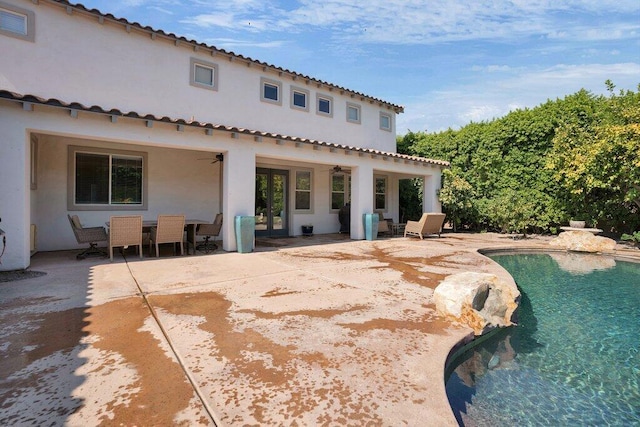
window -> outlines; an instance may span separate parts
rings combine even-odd
[[[190,62],[191,66],[191,71],[190,84],[193,86],[213,90],[217,90],[218,88],[217,80],[218,74],[218,68],[217,64],[201,61],[192,57]]]
[[[312,176],[310,171],[295,171],[295,210],[300,211],[311,211],[311,190],[312,186],[311,179]]]
[[[347,103],[347,121],[353,123],[360,124],[361,122],[360,115],[361,109],[359,105],[350,103]]]
[[[281,98],[281,94],[282,84],[276,81],[264,78],[261,78],[261,101],[266,102],[273,103],[278,105],[282,104]]]
[[[109,210],[146,209],[146,153],[119,151],[110,152],[104,149],[76,147],[70,146],[69,151],[69,197],[68,204],[69,210]]]
[[[308,101],[309,95],[309,91],[299,88],[295,87],[291,87],[291,96],[290,94],[291,101],[291,105],[290,103],[291,108],[305,111],[309,111]]]
[[[390,114],[380,112],[380,129],[390,131],[392,130],[392,118]]]
[[[351,176],[348,174],[340,173],[338,174],[333,174],[331,177],[331,209],[336,211],[342,208],[346,204],[350,202],[350,194]]]
[[[32,42],[35,41],[35,14],[31,11],[10,5],[1,1],[0,2],[0,34]]]
[[[333,98],[328,96],[322,95],[317,95],[317,99],[316,103],[317,105],[317,114],[328,116],[332,118],[333,112],[332,106],[333,102]]]
[[[384,177],[375,177],[375,210],[379,210],[386,211],[386,199],[387,179]]]

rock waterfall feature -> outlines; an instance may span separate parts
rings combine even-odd
[[[508,283],[491,274],[470,272],[464,272],[449,276],[436,287],[433,297],[438,313],[472,328],[476,336],[481,335],[496,327],[511,326],[514,322],[514,314],[519,304],[520,294],[515,283]]]

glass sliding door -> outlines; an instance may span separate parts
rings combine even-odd
[[[288,171],[284,170],[258,168],[256,171],[256,199],[255,203],[256,209],[256,236],[289,236],[288,221]]]

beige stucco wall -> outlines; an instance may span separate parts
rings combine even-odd
[[[395,124],[395,113],[378,103],[323,86],[258,65],[248,66],[246,61],[231,60],[225,55],[212,56],[210,50],[201,49],[195,52],[194,46],[157,36],[153,40],[150,34],[133,29],[128,33],[124,25],[105,21],[100,25],[97,17],[75,11],[69,14],[61,7],[43,1],[38,4],[14,0],[2,0],[34,11],[36,19],[35,43],[0,35],[0,49],[4,58],[0,72],[0,88],[20,93],[103,107],[176,118],[189,119],[355,146],[396,152],[395,128],[390,132],[379,129],[379,115],[381,110],[391,115]],[[217,64],[219,89],[215,91],[190,86],[191,57]],[[282,106],[260,102],[260,77],[265,77],[282,83]],[[309,112],[290,109],[290,89],[291,85],[309,90]],[[333,118],[315,114],[315,102],[317,93],[333,97]],[[361,106],[361,124],[348,123],[346,119],[347,101]],[[46,68],[46,78],[41,74]]]

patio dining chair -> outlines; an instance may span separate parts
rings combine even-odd
[[[110,260],[113,261],[113,247],[121,247],[126,250],[129,246],[137,246],[140,258],[142,258],[142,216],[131,215],[129,216],[111,216],[109,224],[109,250]]]
[[[388,222],[384,217],[381,211],[377,214],[379,215],[378,228],[378,234],[380,234],[391,235],[391,227],[390,227]]]
[[[149,249],[151,254],[152,243],[155,243],[155,247],[156,257],[159,257],[159,244],[168,243],[180,243],[180,254],[184,256],[184,237],[185,215],[158,215],[157,226],[150,229]],[[175,253],[175,244],[174,246],[174,255]]]
[[[204,236],[204,241],[200,244],[196,246],[196,250],[204,250],[206,254],[211,251],[215,251],[218,247],[216,243],[215,244],[215,239],[220,233],[223,221],[223,213],[218,213],[215,218],[213,224],[199,224],[196,230],[196,236]],[[209,240],[213,236],[214,242],[210,244]]]
[[[103,256],[107,256],[107,252],[96,245],[100,242],[107,242],[108,237],[105,231],[104,227],[83,227],[77,215],[72,216],[68,214],[68,218],[76,240],[80,244],[84,244],[88,243],[89,247],[75,257],[80,261],[88,256],[98,255]]]
[[[441,213],[424,213],[419,221],[407,221],[405,228],[404,237],[408,235],[421,237],[422,240],[425,235],[436,234],[440,237],[445,218],[446,215]]]

